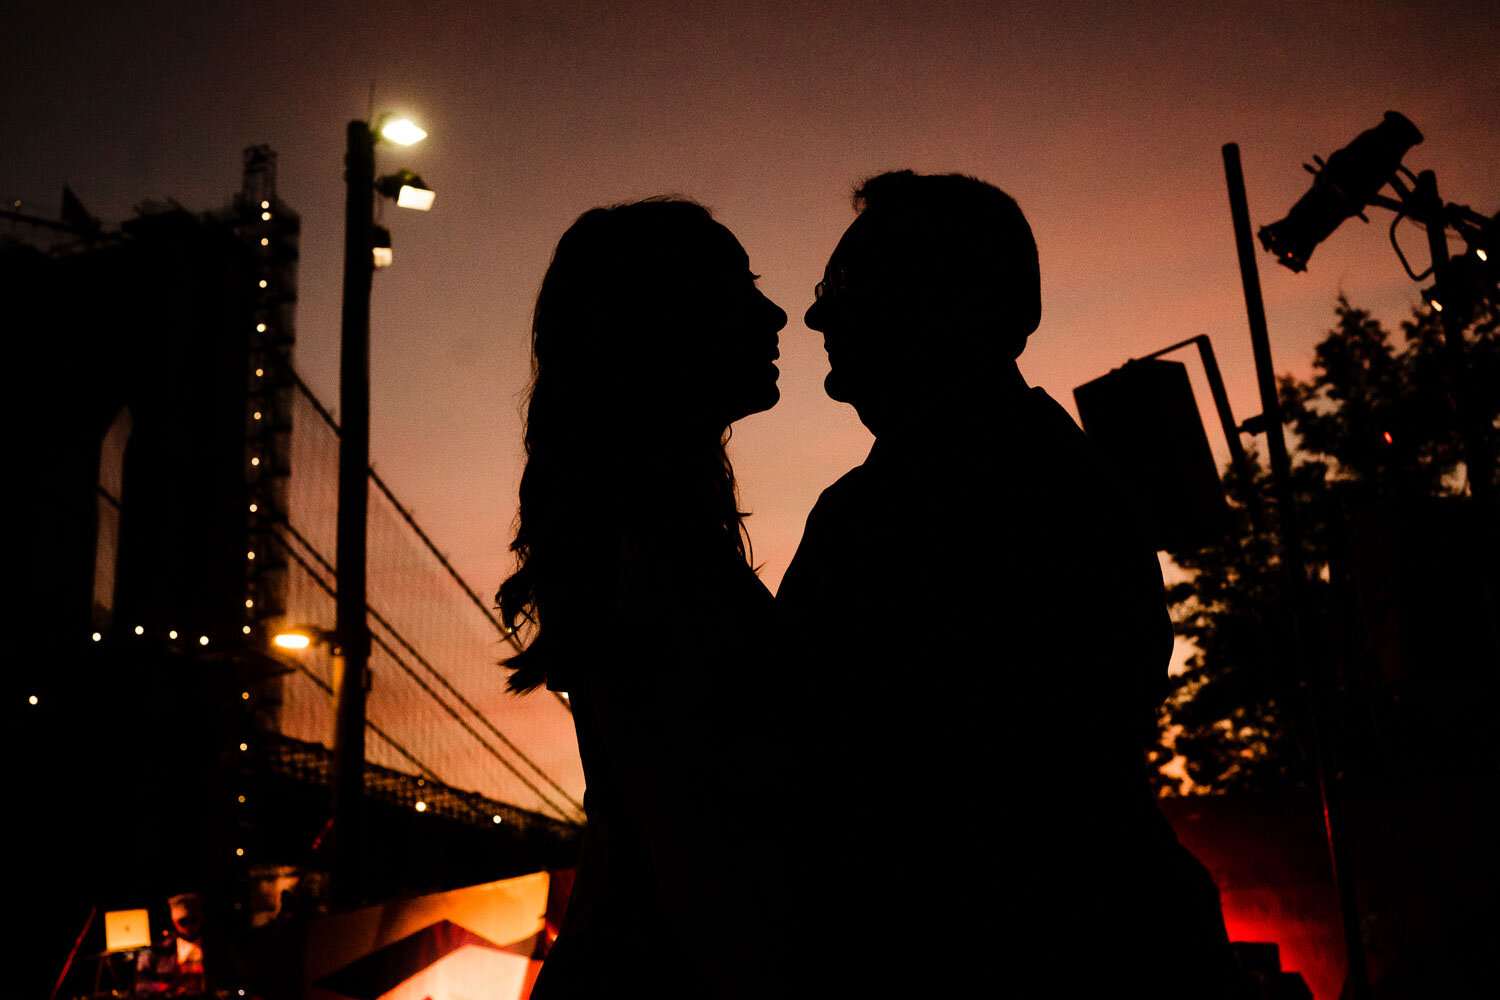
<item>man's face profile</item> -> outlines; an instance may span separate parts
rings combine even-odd
[[[804,317],[808,328],[822,333],[831,368],[824,388],[829,398],[854,405],[857,410],[887,389],[888,369],[896,359],[896,333],[902,328],[899,288],[891,287],[899,271],[887,265],[889,255],[869,212],[856,217],[831,255],[815,298]]]

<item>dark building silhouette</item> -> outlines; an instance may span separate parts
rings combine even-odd
[[[276,198],[276,154],[264,146],[246,149],[242,189],[227,210],[194,215],[174,204],[148,204],[116,234],[87,229],[45,250],[31,243],[0,250],[5,298],[24,350],[27,383],[44,404],[29,424],[28,443],[37,449],[30,536],[32,595],[48,631],[69,636],[139,626],[149,633],[225,643],[283,610],[284,577],[266,537],[271,516],[284,509],[290,435],[290,352],[293,344],[299,217]],[[101,456],[109,466],[123,464],[121,481],[101,483]],[[109,545],[117,515],[118,545]]]

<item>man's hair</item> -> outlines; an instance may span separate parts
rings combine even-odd
[[[923,175],[904,169],[867,178],[852,195],[856,212],[880,220],[883,233],[899,238],[903,277],[910,278],[910,289],[939,313],[944,321],[968,334],[998,338],[1012,359],[1022,353],[1028,336],[1039,326],[1041,311],[1040,280],[1036,245],[1029,224],[1013,198],[991,184],[963,174]]]

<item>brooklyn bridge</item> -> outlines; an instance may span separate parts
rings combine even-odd
[[[299,218],[276,194],[274,151],[246,149],[243,184],[228,209],[196,214],[174,204],[147,204],[117,232],[103,229],[66,195],[61,223],[10,213],[0,260],[20,393],[38,401],[18,426],[22,455],[15,478],[22,563],[10,667],[14,823],[24,834],[11,864],[22,873],[28,979],[44,996],[93,913],[151,905],[186,891],[202,896],[221,955],[254,953],[291,914],[326,908],[336,660],[328,643],[291,652],[273,641],[287,629],[331,630],[335,620],[338,421],[299,377],[294,360]],[[369,473],[367,617],[372,643],[366,723],[361,894],[378,900],[572,865],[582,818],[582,781],[564,694],[507,695],[499,662],[520,645],[373,469]]]

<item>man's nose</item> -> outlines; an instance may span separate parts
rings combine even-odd
[[[822,332],[824,328],[822,322],[825,317],[826,308],[822,302],[816,300],[807,309],[804,316],[804,325],[812,330]]]

